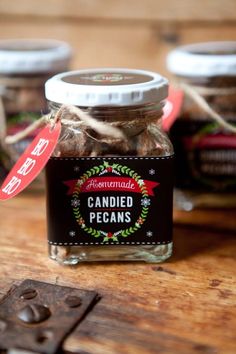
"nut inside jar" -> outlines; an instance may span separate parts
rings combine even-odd
[[[61,135],[47,168],[48,194],[48,214],[49,254],[51,258],[63,264],[75,264],[85,261],[133,261],[160,262],[170,257],[172,250],[171,232],[172,224],[172,191],[171,182],[166,188],[167,194],[165,203],[165,193],[159,188],[161,198],[157,199],[154,192],[146,189],[146,185],[150,184],[154,189],[158,185],[164,186],[165,180],[172,179],[172,172],[158,171],[158,179],[162,173],[162,183],[155,182],[155,169],[159,169],[158,163],[165,163],[170,161],[173,155],[173,148],[166,134],[162,131],[160,120],[162,115],[163,101],[166,96],[167,90],[157,99],[145,98],[145,95],[134,95],[131,91],[129,100],[140,96],[139,104],[132,102],[127,103],[127,91],[124,92],[126,103],[112,104],[91,104],[86,106],[78,101],[83,97],[96,97],[90,91],[94,89],[95,84],[90,86],[86,84],[90,79],[105,86],[104,81],[120,81],[127,79],[131,86],[133,72],[131,70],[124,73],[117,72],[104,75],[88,72],[74,73],[78,77],[83,75],[83,79],[86,83],[84,90],[90,90],[87,95],[82,93],[76,100],[60,98],[60,104],[55,96],[55,91],[50,91],[50,84],[47,89],[50,109],[52,113],[52,119],[61,110],[60,118],[62,125]],[[74,226],[73,220],[69,225],[68,220],[72,215],[67,209],[64,216],[65,224],[61,229],[58,225],[59,221],[54,215],[62,215],[62,211],[58,206],[61,202],[61,186],[57,191],[60,196],[52,197],[55,184],[60,182],[56,175],[61,174],[61,180],[65,180],[68,176],[66,170],[78,168],[79,173],[72,172],[73,177],[77,176],[74,184],[70,181],[65,181],[66,186],[72,184],[73,195],[70,201],[79,228]],[[155,230],[151,220],[155,221],[155,214],[159,214],[159,210],[164,209],[164,217],[158,217],[158,223],[166,223]],[[112,91],[117,90],[122,90],[120,85],[113,84],[109,89],[108,99],[113,100]],[[133,184],[133,189],[125,190],[117,180]],[[66,84],[66,90],[76,93],[75,79],[72,86]],[[117,135],[110,131],[111,126],[121,133]],[[139,79],[151,80],[149,75],[143,76]],[[158,202],[159,207],[155,210],[153,199]],[[135,74],[135,85],[140,84]],[[146,216],[152,208],[152,216]],[[114,95],[116,100],[120,96]],[[98,179],[103,182],[97,184]],[[88,183],[93,178],[93,183]],[[62,167],[58,167],[61,161]],[[102,94],[100,99],[104,100]]]

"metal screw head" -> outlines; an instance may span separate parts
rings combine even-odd
[[[24,290],[23,291],[20,295],[20,298],[25,300],[29,300],[35,298],[37,296],[37,292],[36,290],[31,288],[28,288]]]
[[[36,340],[37,342],[43,344],[41,343],[45,343],[45,342],[50,340],[53,339],[54,335],[53,331],[49,329],[45,329],[41,331],[37,334]]]
[[[45,306],[37,304],[29,304],[31,305],[27,305],[20,310],[17,314],[18,319],[22,320],[21,321],[26,323],[31,324],[39,323],[46,320],[46,319],[50,317],[51,313],[49,309]]]
[[[69,296],[65,299],[65,303],[70,307],[72,308],[79,307],[81,305],[82,301],[80,297],[71,295]]]

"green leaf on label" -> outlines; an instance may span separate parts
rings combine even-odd
[[[142,227],[142,223],[146,220],[149,209],[148,207],[142,207],[141,212],[137,220],[140,222],[135,222],[132,226],[124,230],[121,230],[111,237],[104,236],[105,232],[101,230],[97,230],[91,227],[86,226],[83,220],[83,216],[81,214],[79,207],[73,207],[73,213],[80,227],[86,232],[92,236],[96,238],[103,236],[103,242],[109,244],[109,241],[112,240],[119,243],[119,237],[127,237],[134,233]],[[80,178],[81,184],[79,185],[77,184],[74,191],[73,196],[78,198],[81,191],[81,188],[84,182],[89,178],[94,175],[99,174],[99,172],[104,171],[108,167],[112,167],[113,169],[118,171],[129,176],[136,181],[139,185],[140,190],[142,194],[142,197],[148,197],[148,192],[145,184],[142,184],[141,181],[142,177],[138,175],[138,173],[131,169],[127,166],[118,164],[117,163],[109,164],[106,160],[100,166],[94,166],[85,172]],[[142,218],[142,220],[139,219]]]

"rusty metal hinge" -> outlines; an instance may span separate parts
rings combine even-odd
[[[12,354],[34,354],[38,353],[43,354],[52,354],[60,352],[64,340],[91,309],[98,297],[96,292],[55,285],[32,280],[26,280],[20,285],[11,289],[7,295],[0,301],[0,350]]]

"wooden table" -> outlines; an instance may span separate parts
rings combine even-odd
[[[24,191],[20,196],[0,204],[1,225],[0,230],[1,267],[0,276],[1,285],[0,290],[3,295],[14,283],[18,284],[23,280],[29,278],[67,286],[95,290],[103,297],[94,309],[64,343],[64,349],[70,352],[97,354],[127,354],[179,353],[183,354],[202,353],[213,353],[232,354],[236,353],[236,234],[236,212],[231,210],[226,212],[218,211],[175,212],[174,243],[175,241],[174,254],[170,261],[162,264],[124,263],[81,264],[75,267],[62,267],[47,257],[45,210],[45,197],[41,195],[34,195]]]

